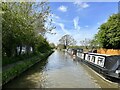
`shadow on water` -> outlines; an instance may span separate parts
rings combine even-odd
[[[8,82],[8,83],[1,87],[4,89],[5,87],[5,89],[14,88],[42,88],[44,85],[45,80],[46,82],[46,76],[48,75],[45,75],[45,72],[49,71],[54,68],[54,69],[58,69],[62,68],[61,65],[63,64],[59,64],[62,62],[56,63],[56,61],[54,65],[54,60],[52,60],[53,61],[52,62],[50,62],[49,61],[49,57],[50,59],[50,61],[51,61],[51,58],[52,59],[58,59],[58,61],[63,60],[63,61],[68,59],[68,57],[64,51],[64,53],[60,51],[56,51],[58,52],[55,52],[47,58],[44,59],[39,62],[24,72],[22,73],[18,76],[12,80]]]
[[[45,59],[40,62],[36,64],[28,70],[23,73],[18,77],[6,84],[3,88],[47,88],[82,88],[96,88],[100,87],[105,88],[114,88],[117,86],[112,83],[109,83],[105,81],[98,76],[89,68],[84,64],[80,62],[81,61],[77,58],[73,58],[72,56],[68,55],[68,53],[59,51],[55,51],[49,58]]]
[[[43,71],[42,71],[45,67],[48,62],[48,58],[46,58],[37,63],[33,66],[21,74],[20,75],[9,82],[2,87],[3,89],[6,88],[32,88],[36,87],[36,84],[41,81],[37,81],[40,79],[40,73],[41,71],[41,75]],[[41,87],[40,84],[39,87]],[[34,81],[33,79],[34,77]]]
[[[119,85],[120,81],[120,80],[116,78],[113,78],[112,76],[112,78],[108,76],[104,76],[106,79],[115,83],[118,83]]]
[[[90,68],[88,68],[90,67],[86,65],[82,62],[80,61],[78,61],[82,63],[80,63],[83,68],[84,66],[84,68],[87,72],[89,76],[93,79],[96,84],[97,84],[102,88],[110,88],[108,89],[113,88],[118,88],[118,83],[115,83],[108,79],[107,79],[101,75],[97,73],[97,72]]]

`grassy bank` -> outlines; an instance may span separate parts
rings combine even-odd
[[[32,66],[37,63],[41,60],[47,58],[51,53],[52,55],[53,51],[51,51],[49,52],[35,56],[32,57],[23,61],[22,62],[17,64],[13,67],[11,67],[8,69],[2,72],[2,83],[3,85],[7,83],[7,82],[11,80],[17,76],[21,75],[20,74],[28,69]]]
[[[22,54],[24,55],[20,55],[13,57],[9,57],[5,56],[7,57],[3,56],[2,59],[3,59],[2,64],[3,67],[16,62],[21,61],[28,59],[37,55],[38,54],[32,54],[26,55],[28,54]]]

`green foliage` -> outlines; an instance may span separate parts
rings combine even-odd
[[[96,34],[93,39],[90,41],[90,45],[89,45],[91,49],[98,49],[100,46],[100,44],[96,38]]]
[[[50,45],[52,49],[56,48],[55,44],[54,43],[50,43]]]
[[[50,49],[48,42],[42,37],[46,34],[45,33],[49,32],[50,33],[54,27],[51,23],[52,19],[51,21],[47,21],[50,15],[50,7],[49,7],[47,2],[36,3],[32,2],[10,2],[4,2],[6,3],[2,3],[2,9],[3,13],[2,18],[2,52],[3,50],[2,54],[3,56],[12,57],[12,56],[21,55],[22,47],[26,47],[26,53],[29,54],[31,53],[30,48],[32,48],[34,54],[35,53],[44,50],[50,50],[49,47]],[[17,50],[17,47],[20,47],[19,55],[18,53]],[[46,23],[49,24],[49,29],[46,25],[45,27]],[[38,39],[40,37],[43,39]],[[40,47],[39,48],[39,49],[36,48]],[[44,45],[44,49],[43,47]],[[46,46],[46,49],[45,48]]]
[[[5,57],[7,56],[2,57],[3,61],[2,62],[2,66],[5,66],[9,64],[16,63],[14,62],[22,61],[29,58],[36,56],[36,54],[32,54],[28,55],[26,54],[22,54],[24,55],[20,55],[16,57]]]
[[[37,62],[41,59],[47,56],[51,52],[51,48],[49,44],[44,37],[45,34],[49,32],[49,33],[56,27],[52,26],[52,20],[48,21],[48,19],[50,15],[50,7],[49,7],[47,2],[4,2],[6,3],[2,3],[2,43],[2,52],[3,58],[2,65],[4,66],[8,64],[14,63],[18,61],[20,61],[23,63],[19,63],[13,67],[9,68],[9,70],[5,71],[2,72],[3,82],[4,83],[8,81],[14,77],[18,75],[25,70]],[[22,53],[23,48],[24,46],[25,51],[23,55]],[[36,55],[40,55],[36,57],[35,57]],[[48,25],[48,26],[45,25],[49,24]]]
[[[58,44],[57,47],[59,49],[65,49],[65,45],[61,44]]]
[[[46,40],[47,39],[45,39],[41,36],[39,36],[38,39],[39,41],[36,47],[38,52],[44,53],[51,50],[51,48],[49,44]]]
[[[99,42],[99,45],[104,48],[111,49],[120,49],[120,20],[119,22],[120,18],[119,20],[120,15],[118,14],[114,14],[111,16],[110,17],[106,23],[104,23],[100,26],[98,34],[97,33],[96,37],[97,40],[95,41]]]
[[[49,56],[52,52],[51,50],[50,52],[48,52],[42,55],[38,55],[28,59],[29,60],[25,60],[21,62],[23,63],[19,63],[14,66],[15,67],[10,67],[10,68],[2,72],[2,84],[4,84],[8,82],[10,80],[17,76],[21,73],[23,72],[36,63],[45,58]]]

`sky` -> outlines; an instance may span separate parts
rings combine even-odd
[[[57,28],[53,30],[52,33],[57,33],[53,35],[51,34],[46,34],[47,40],[51,43],[55,43],[57,45],[59,43],[59,39],[63,36],[67,34],[71,35],[77,42],[77,45],[80,45],[80,41],[84,40],[85,38],[92,39],[94,36],[98,31],[98,29],[102,23],[105,23],[112,14],[118,13],[118,3],[116,2],[83,2],[77,1],[73,2],[50,2],[49,4],[51,11],[51,17],[53,20],[52,24]]]

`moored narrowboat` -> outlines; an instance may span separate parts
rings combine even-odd
[[[119,81],[120,79],[120,55],[115,55],[113,56],[104,54],[92,53],[77,53],[77,58],[78,56],[81,60],[83,62],[93,69],[97,72],[110,79],[115,79]]]
[[[106,78],[111,80],[120,81],[120,55],[110,55],[102,54],[87,52],[88,53],[83,53],[83,50],[82,49],[70,49],[69,48],[68,53],[72,55],[74,51],[75,50],[77,50],[76,56],[84,63],[86,64],[91,68],[102,75]]]

